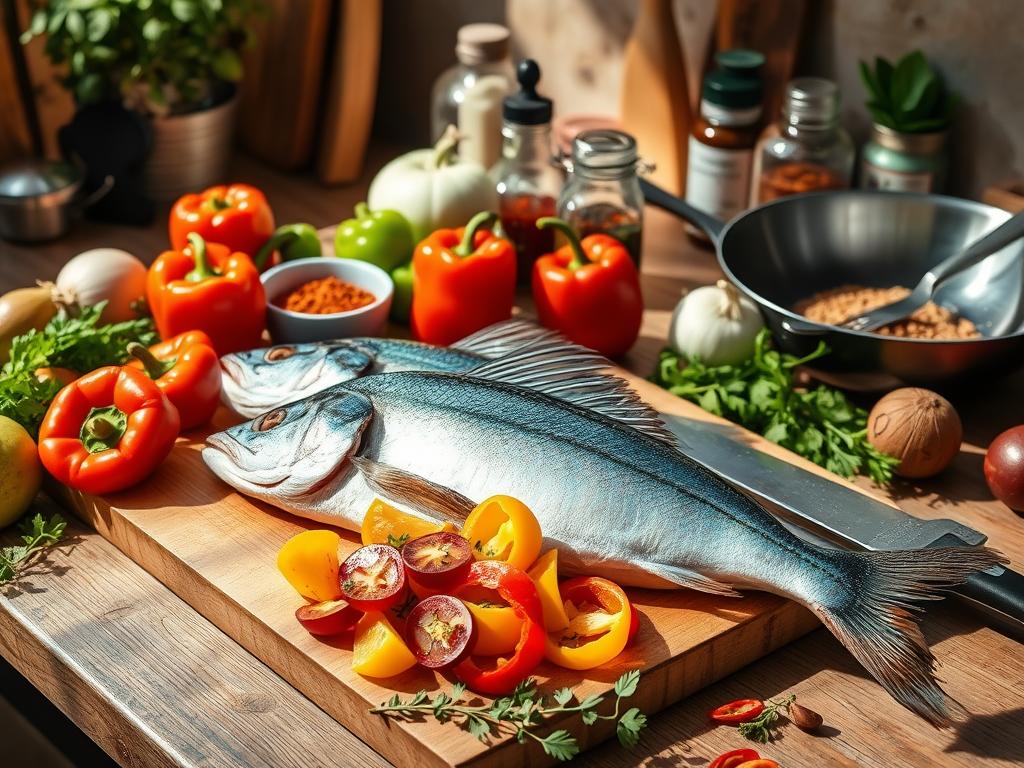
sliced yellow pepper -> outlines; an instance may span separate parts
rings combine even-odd
[[[339,568],[338,549],[342,539],[336,532],[329,530],[308,530],[293,536],[280,549],[277,556],[277,566],[286,579],[303,597],[318,602],[339,599],[341,595],[338,572]]]
[[[353,646],[353,670],[364,676],[379,678],[391,677],[400,674],[415,665],[416,659],[384,614],[374,611],[363,615],[356,625]]]
[[[528,572],[528,574],[536,586],[542,606],[545,628],[546,632],[555,632],[567,628],[569,621],[559,590],[557,575],[557,549],[552,548],[538,559]]]
[[[485,605],[463,600],[473,616],[477,637],[471,652],[475,655],[486,656],[495,656],[513,652],[521,638],[523,621],[510,605]]]
[[[632,610],[626,594],[618,585],[600,577],[583,577],[569,580],[561,584],[561,595],[565,599],[564,608],[569,619],[568,626],[546,636],[545,658],[559,666],[575,670],[588,670],[602,665],[615,658],[625,647],[629,639],[632,620]]]
[[[402,511],[376,497],[366,512],[361,529],[361,536],[363,545],[395,543],[410,540],[441,531],[456,532],[457,528],[449,522],[439,523],[421,518]]]
[[[496,495],[477,505],[467,518],[461,533],[470,543],[474,556],[478,560],[494,560],[503,561],[520,569],[527,570],[540,553],[542,538],[541,528],[536,518],[526,505],[513,497]]]

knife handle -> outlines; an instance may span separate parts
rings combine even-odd
[[[1024,643],[1024,575],[1006,568],[998,577],[985,572],[972,573],[964,583],[953,588],[954,593],[971,607],[985,615],[989,624],[1004,634]]]

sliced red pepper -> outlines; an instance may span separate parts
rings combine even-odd
[[[755,750],[747,748],[734,750],[721,754],[711,762],[708,768],[735,768],[745,762],[759,759],[759,755]]]
[[[764,710],[764,704],[761,700],[751,699],[741,699],[723,705],[709,712],[710,719],[720,724],[738,724],[752,720],[759,716]]]
[[[523,622],[520,638],[509,660],[499,658],[494,668],[482,669],[473,657],[467,658],[454,667],[453,674],[475,692],[494,696],[507,694],[532,673],[544,657],[545,634],[541,604],[534,583],[524,571],[501,561],[477,561],[472,565],[463,587],[477,586],[497,591],[500,597],[510,605]]]

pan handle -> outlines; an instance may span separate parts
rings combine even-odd
[[[640,177],[639,182],[646,203],[656,206],[676,215],[701,229],[717,246],[725,224],[714,217],[690,205],[678,197]]]

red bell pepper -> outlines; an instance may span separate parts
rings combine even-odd
[[[443,229],[435,231],[416,246],[412,263],[414,286],[411,314],[411,327],[416,338],[429,343],[447,345],[489,325],[510,318],[515,297],[516,253],[512,243],[487,229],[497,218],[495,213],[483,212],[473,217],[466,227],[457,229]]]
[[[581,241],[569,225],[557,218],[542,218],[536,223],[539,228],[552,227],[563,231],[569,243],[553,253],[543,255],[535,262],[532,283],[532,290],[540,321],[544,326],[557,330],[573,341],[610,357],[619,356],[631,347],[639,334],[643,313],[643,301],[636,267],[624,245],[612,236],[601,234],[588,235]]]
[[[209,422],[219,404],[221,388],[221,374],[218,357],[208,336],[203,331],[189,331],[147,348],[137,343],[129,344],[127,351],[138,359],[128,365],[145,371],[179,411],[182,432]]]
[[[160,255],[150,268],[147,278],[147,300],[158,330],[164,339],[192,330],[201,330],[209,336],[218,355],[222,355],[261,346],[265,323],[266,297],[259,275],[248,256],[240,252],[231,253],[226,246],[214,243],[207,244],[199,234],[191,233],[188,238],[190,245],[181,251],[167,251]]]
[[[491,669],[481,669],[472,657],[467,657],[453,668],[453,674],[475,692],[494,696],[507,694],[532,673],[544,656],[546,634],[544,628],[541,603],[534,583],[524,571],[501,561],[480,560],[474,563],[461,589],[475,586],[497,591],[501,598],[511,606],[517,616],[523,620],[520,638],[509,660],[498,660],[497,666]]]
[[[169,453],[179,432],[179,419],[177,411],[157,385],[143,372],[130,367],[107,366],[96,370],[65,386],[51,403],[39,431],[39,457],[46,468],[59,482],[92,495],[110,493],[132,486],[149,476]]]
[[[240,251],[253,258],[274,233],[275,225],[273,213],[263,193],[254,187],[242,184],[212,186],[200,193],[183,195],[172,207],[169,222],[169,235],[171,247],[181,252],[188,244],[188,235],[194,231],[209,242],[215,242],[226,246],[232,251]]]

